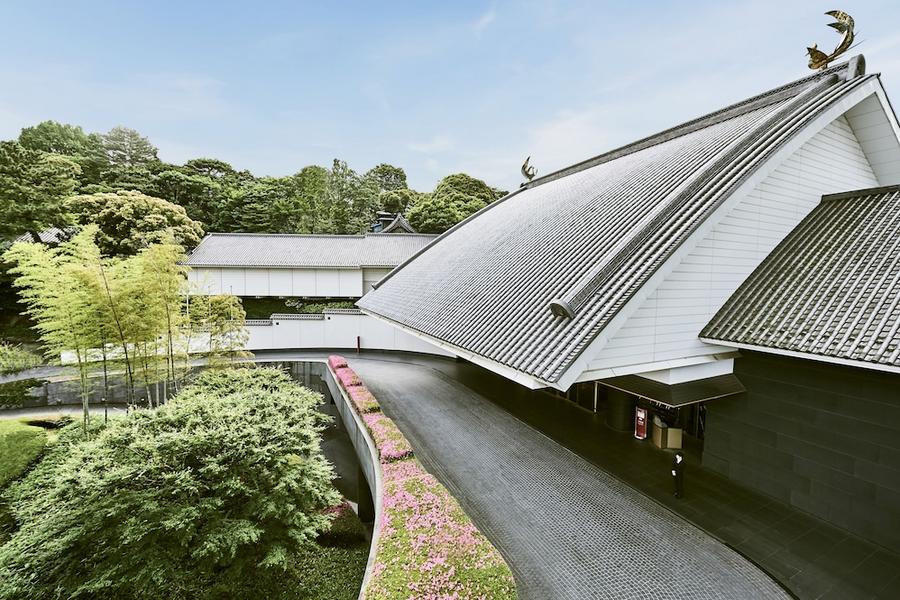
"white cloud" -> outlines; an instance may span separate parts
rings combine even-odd
[[[472,24],[472,28],[475,32],[480,34],[482,32],[496,19],[496,11],[494,7],[492,7],[484,13]]]
[[[424,142],[412,142],[408,143],[408,148],[415,152],[429,155],[441,153],[445,152],[453,148],[454,144],[451,138],[445,135],[439,134]]]

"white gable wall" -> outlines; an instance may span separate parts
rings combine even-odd
[[[811,138],[740,201],[716,224],[647,297],[588,365],[588,371],[599,371],[622,366],[662,362],[725,352],[725,348],[704,343],[696,339],[700,331],[727,299],[762,260],[816,205],[824,194],[878,186],[879,182],[846,118],[842,116]]]

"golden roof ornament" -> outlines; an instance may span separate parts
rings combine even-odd
[[[523,164],[521,168],[521,172],[524,177],[530,182],[535,177],[537,172],[536,168],[530,165],[530,156],[528,156]]]
[[[845,12],[837,10],[833,10],[825,13],[825,14],[834,18],[837,22],[828,24],[842,35],[842,39],[832,53],[826,54],[817,48],[817,44],[807,48],[809,58],[809,68],[815,70],[825,70],[831,62],[850,48],[853,43],[855,36],[853,18]]]

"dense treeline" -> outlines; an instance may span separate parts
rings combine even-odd
[[[17,141],[0,142],[0,234],[8,237],[30,232],[35,239],[41,230],[78,223],[99,225],[104,252],[131,255],[163,229],[173,230],[177,240],[188,248],[196,244],[203,231],[292,233],[362,233],[368,229],[378,211],[403,212],[418,231],[438,234],[506,193],[462,173],[445,177],[430,194],[409,189],[403,168],[381,163],[361,175],[336,158],[330,168],[311,164],[286,177],[257,177],[214,158],[196,158],[178,166],[161,161],[152,142],[132,129],[117,126],[105,134],[89,133],[77,126],[47,121],[22,130]]]

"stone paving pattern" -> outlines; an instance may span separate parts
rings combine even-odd
[[[396,420],[415,448],[420,459],[451,491],[511,564],[522,599],[656,598],[660,599],[785,598],[790,596],[767,575],[736,552],[552,440],[452,378],[428,366],[357,357],[349,361],[377,396],[386,413]]]

